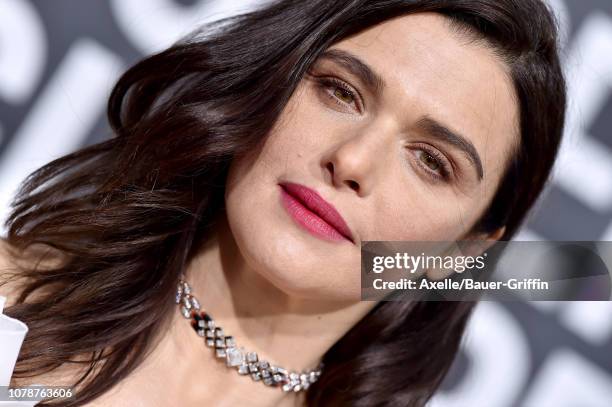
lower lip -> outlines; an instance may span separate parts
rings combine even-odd
[[[337,241],[350,241],[336,229],[307,208],[298,200],[288,193],[281,187],[281,198],[283,206],[295,221],[301,226],[313,235],[326,240]]]

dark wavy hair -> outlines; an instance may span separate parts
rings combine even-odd
[[[90,367],[74,385],[82,385],[74,401],[46,401],[38,405],[76,406],[97,398],[139,366],[176,309],[173,298],[179,276],[194,253],[210,236],[218,214],[224,210],[224,185],[229,164],[234,156],[252,150],[267,136],[304,74],[322,51],[344,38],[390,18],[411,13],[434,12],[447,16],[455,28],[488,45],[508,66],[520,107],[520,141],[510,157],[493,200],[470,231],[487,233],[506,225],[501,241],[511,240],[547,185],[563,133],[566,98],[565,81],[560,67],[556,20],[544,2],[536,0],[287,0],[269,3],[260,9],[208,24],[167,49],[138,62],[121,76],[109,97],[107,114],[114,136],[54,160],[34,171],[21,184],[6,222],[8,242],[16,255],[25,255],[27,248],[42,247],[61,260],[52,267],[23,267],[13,277],[25,280],[15,303],[5,312],[30,326],[14,371],[15,378],[34,377],[71,362]],[[324,354],[325,369],[319,380],[306,391],[308,406],[423,406],[439,388],[457,353],[466,324],[476,303],[442,301],[380,302]]]

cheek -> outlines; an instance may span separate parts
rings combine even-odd
[[[416,241],[443,241],[456,240],[468,230],[477,214],[464,200],[456,199],[442,199],[434,194],[419,194],[411,195],[407,194],[397,195],[390,191],[386,197],[394,197],[378,204],[379,210],[375,211],[377,215],[373,217],[372,228],[372,236],[368,236],[368,240],[378,240],[399,241],[403,240]]]
[[[340,247],[309,237],[296,227],[282,210],[279,200],[280,195],[276,183],[278,174],[284,174],[285,161],[274,160],[276,148],[270,143],[258,153],[236,159],[230,166],[226,185],[225,202],[228,223],[239,253],[250,269],[290,296],[302,298],[349,301],[358,301],[360,297],[360,255],[359,248],[347,245]],[[288,169],[294,168],[293,163]]]

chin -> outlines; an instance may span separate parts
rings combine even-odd
[[[227,220],[238,250],[248,266],[289,297],[321,301],[360,301],[360,272],[361,262],[359,252],[353,245],[339,245],[317,238],[302,230],[289,219],[283,219],[282,206],[274,203],[278,198],[278,188],[273,184],[272,193],[261,194],[259,202],[271,210],[260,208],[257,216],[251,215],[258,210],[249,205],[250,200],[242,199],[246,195],[237,190],[226,201]]]
[[[360,280],[360,258],[352,266],[345,263],[340,263],[338,257],[307,255],[308,251],[300,250],[291,250],[288,244],[279,244],[274,257],[256,257],[254,267],[260,274],[273,285],[289,297],[298,299],[307,299],[317,301],[359,301],[361,285]]]
[[[323,302],[358,302],[360,299],[360,289],[359,284],[337,281],[335,280],[331,281],[323,276],[313,276],[308,272],[300,270],[290,274],[285,271],[267,269],[263,277],[267,279],[275,286],[290,298]],[[297,275],[304,278],[296,278]]]

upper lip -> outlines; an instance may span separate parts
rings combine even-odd
[[[343,218],[333,205],[328,202],[314,190],[303,185],[289,182],[283,182],[278,184],[289,194],[298,200],[311,211],[315,213],[321,218],[336,229],[340,233],[352,242],[354,243],[354,239],[350,230]]]

